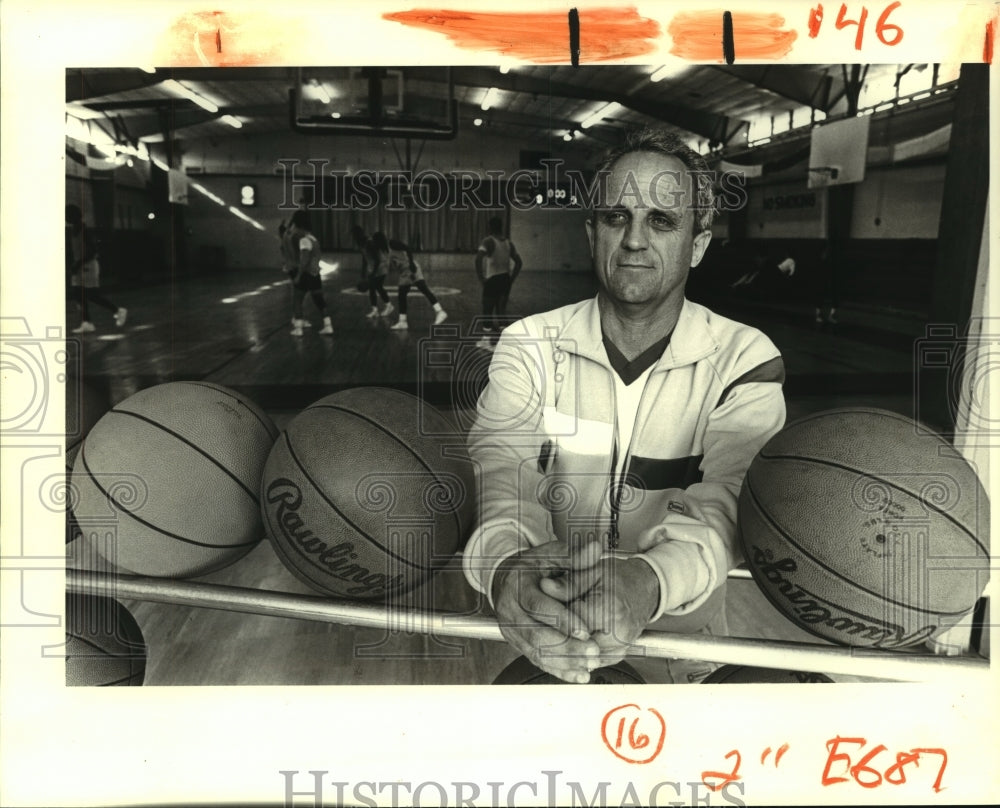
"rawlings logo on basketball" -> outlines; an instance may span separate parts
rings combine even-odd
[[[832,604],[825,604],[814,595],[802,589],[782,575],[797,572],[798,566],[793,558],[773,559],[773,554],[753,545],[752,568],[771,585],[771,591],[778,593],[784,597],[797,620],[810,625],[822,625],[844,635],[846,644],[856,644],[858,640],[870,641],[873,646],[885,648],[904,647],[927,639],[935,630],[935,626],[926,626],[908,634],[902,626],[888,624],[876,625],[861,619],[859,615],[845,616],[845,608]],[[842,614],[835,614],[826,605],[833,605]]]
[[[314,558],[315,563],[327,570],[336,578],[357,585],[346,588],[346,595],[380,595],[395,589],[403,584],[403,575],[398,575],[391,578],[383,573],[376,573],[353,562],[358,557],[351,542],[341,542],[331,545],[326,543],[305,526],[303,519],[297,512],[302,503],[302,492],[295,483],[285,478],[277,478],[268,485],[266,493],[267,502],[278,507],[274,511],[274,518],[284,537]]]

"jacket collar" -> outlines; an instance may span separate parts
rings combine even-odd
[[[678,320],[666,350],[653,370],[665,370],[698,361],[719,349],[718,341],[708,326],[705,310],[685,298]],[[559,350],[589,359],[610,368],[603,342],[598,301],[595,297],[580,306],[573,314],[557,336],[555,345]]]

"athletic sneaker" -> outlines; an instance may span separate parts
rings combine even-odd
[[[448,318],[447,312],[442,309],[436,313],[434,325],[438,325],[444,322]]]
[[[324,319],[324,326],[318,333],[321,335],[332,335],[334,332],[331,320],[329,316]]]
[[[293,328],[290,334],[294,336],[303,336],[303,326],[306,322],[302,320],[293,320]]]
[[[86,333],[90,333],[96,330],[94,324],[88,321],[84,321],[75,329],[71,332],[77,334]]]
[[[123,327],[126,321],[127,315],[127,309],[123,307],[119,307],[114,314],[114,320],[117,327]]]
[[[378,308],[373,306],[370,310],[366,315],[366,318],[373,319],[378,318],[380,314]]]
[[[407,321],[401,319],[400,321],[390,327],[390,330],[408,330],[408,325]]]
[[[391,302],[387,302],[385,306],[381,312],[381,316],[386,317],[393,313],[395,308]]]

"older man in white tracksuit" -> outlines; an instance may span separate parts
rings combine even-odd
[[[783,364],[776,347],[761,332],[718,315],[684,298],[688,271],[699,263],[711,239],[712,185],[703,159],[668,132],[636,132],[600,166],[595,208],[586,228],[600,289],[596,298],[522,319],[502,332],[468,442],[479,480],[480,518],[463,555],[468,582],[490,598],[505,638],[535,665],[567,682],[587,683],[592,669],[617,662],[646,627],[669,631],[725,633],[724,585],[728,571],[741,560],[735,544],[736,501],[747,468],[758,449],[784,425]],[[712,666],[657,660],[641,666],[649,681],[698,681]]]

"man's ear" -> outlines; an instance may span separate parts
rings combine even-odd
[[[703,230],[694,237],[693,242],[691,261],[691,268],[696,267],[701,261],[712,238],[712,234],[710,230]]]

